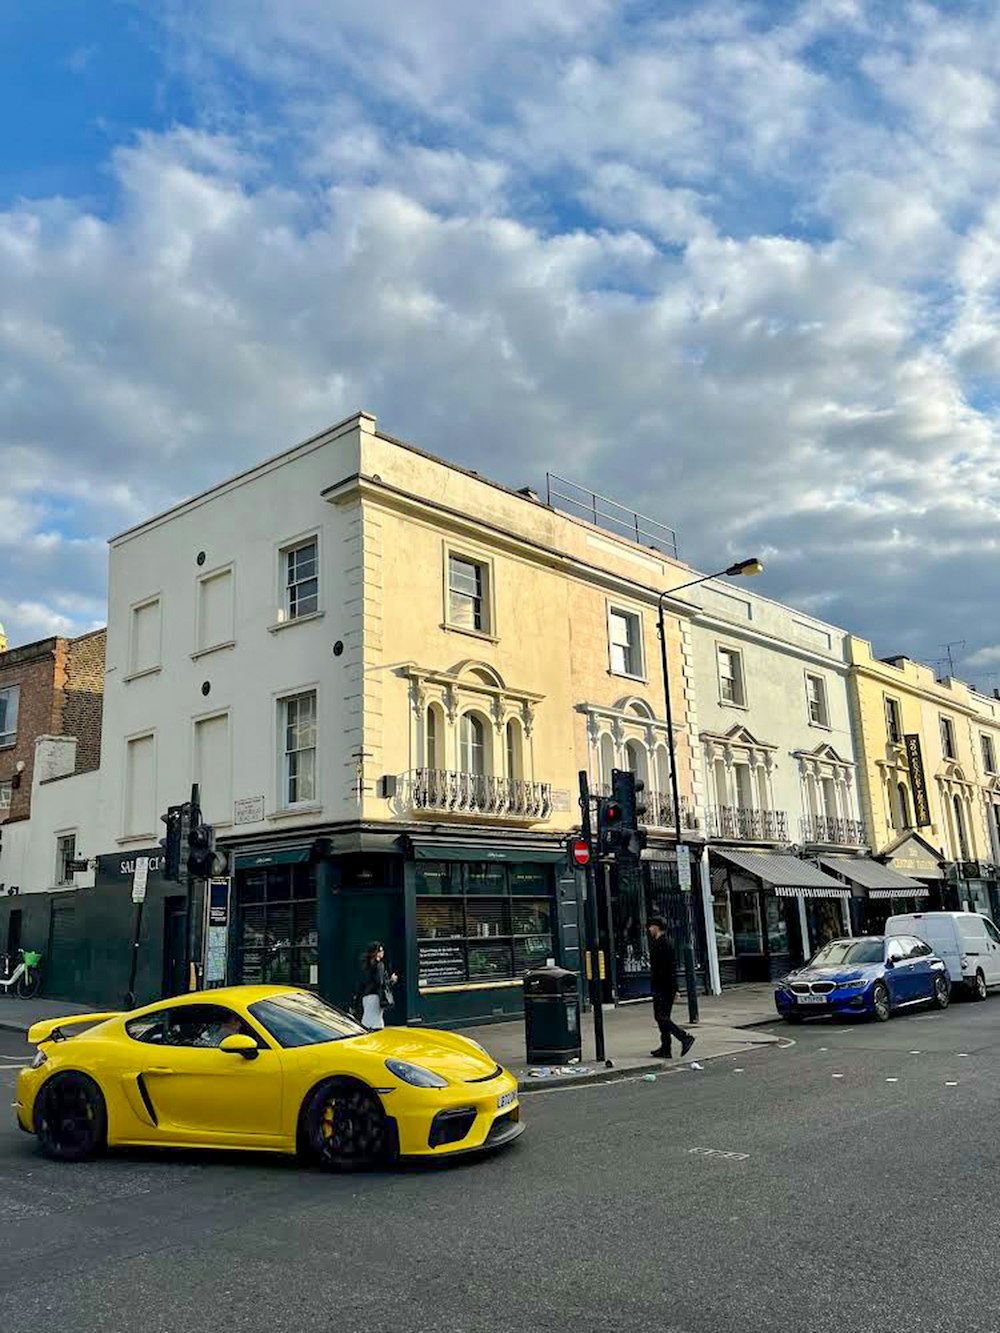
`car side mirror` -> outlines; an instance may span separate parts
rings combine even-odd
[[[885,968],[895,968],[895,960],[892,958],[887,958],[885,961]]]
[[[232,1034],[224,1038],[220,1044],[219,1049],[227,1053],[239,1055],[248,1060],[256,1059],[259,1053],[258,1047],[254,1038],[244,1033]]]

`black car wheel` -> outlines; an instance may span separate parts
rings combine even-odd
[[[73,1070],[54,1074],[43,1086],[38,1095],[35,1111],[35,1130],[42,1150],[50,1157],[64,1161],[80,1161],[98,1154],[106,1147],[107,1131],[107,1113],[103,1095],[97,1083],[87,1075]]]
[[[976,1001],[986,1001],[988,990],[985,977],[982,971],[977,971],[975,978],[971,985],[971,998]]]
[[[932,999],[934,1007],[941,1010],[947,1008],[950,1001],[950,984],[947,977],[939,975],[935,977],[934,982],[933,995]]]
[[[873,991],[873,1010],[876,1021],[885,1022],[891,1017],[891,1006],[888,990],[882,982],[877,982]]]
[[[347,1079],[331,1079],[317,1087],[307,1099],[302,1111],[302,1139],[309,1156],[318,1164],[328,1169],[347,1170],[373,1166],[387,1161],[393,1153],[389,1122],[378,1097],[364,1085]]]

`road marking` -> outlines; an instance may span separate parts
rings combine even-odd
[[[845,1076],[841,1073],[835,1073],[831,1075],[833,1079],[841,1079]]]
[[[888,1083],[898,1083],[899,1079],[896,1077],[887,1077],[885,1081]]]
[[[912,1055],[917,1055],[921,1054],[921,1050],[911,1050],[909,1053]]]
[[[741,1074],[745,1072],[745,1071],[742,1067],[738,1067],[731,1071],[735,1074]]]
[[[958,1086],[957,1081],[946,1081],[945,1086],[951,1087]]]
[[[964,1052],[959,1052],[958,1054],[958,1058],[968,1058],[968,1053]]]
[[[749,1160],[750,1154],[700,1147],[695,1147],[688,1150],[689,1155],[699,1155],[737,1161]]]

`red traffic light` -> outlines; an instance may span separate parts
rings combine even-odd
[[[583,839],[574,839],[572,846],[572,853],[575,863],[580,866],[585,866],[589,864],[591,855],[589,843]]]

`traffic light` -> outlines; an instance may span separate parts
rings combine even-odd
[[[187,866],[189,877],[196,879],[207,879],[224,876],[228,873],[229,865],[228,853],[215,847],[215,831],[213,827],[204,823],[201,818],[201,811],[197,810],[197,822],[193,819],[189,834]]]
[[[167,814],[160,816],[166,827],[166,836],[159,842],[164,851],[162,878],[169,881],[179,881],[182,855],[183,830],[185,811],[185,805],[175,805],[168,808]]]
[[[647,809],[643,796],[646,785],[631,772],[614,769],[612,773],[613,800],[621,810],[621,819],[616,846],[616,854],[623,859],[638,860],[647,842],[647,831],[639,825]]]
[[[623,824],[623,810],[619,801],[613,798],[597,797],[597,851],[599,856],[609,856],[617,853],[620,843],[621,832]]]

